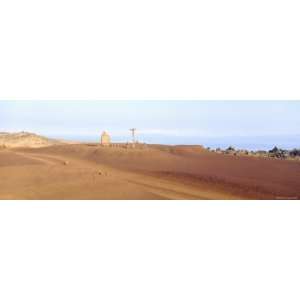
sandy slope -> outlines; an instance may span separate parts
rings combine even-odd
[[[57,145],[41,148],[24,148],[4,149],[0,150],[0,199],[7,199],[237,199],[241,198],[245,199],[300,198],[300,162],[287,161],[250,157],[238,157],[212,153],[204,150],[200,147],[184,146],[149,146],[143,149],[107,148],[95,145],[77,144],[79,145]]]
[[[26,132],[21,132],[12,133],[4,132],[0,132],[0,147],[7,147],[11,148],[20,147],[26,147],[37,148],[54,145],[63,143],[67,143],[66,142],[58,140],[52,139],[32,133]]]

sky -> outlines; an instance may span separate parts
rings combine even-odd
[[[247,139],[249,141],[259,139],[261,143],[265,137],[279,143],[288,139],[297,145],[300,134],[300,101],[86,101],[82,101],[0,101],[0,131],[28,131],[52,137],[86,140],[94,141],[98,139],[102,131],[106,130],[112,137],[112,141],[123,141],[130,140],[129,128],[137,127],[137,136],[141,141],[157,143],[179,143],[197,144],[202,140],[207,141]]]

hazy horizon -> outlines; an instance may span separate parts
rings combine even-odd
[[[267,149],[276,145],[283,148],[296,148],[300,146],[300,101],[291,101],[83,101],[0,101],[0,131],[7,131],[12,132],[25,131],[32,132],[50,137],[93,142],[98,141],[102,131],[107,130],[115,142],[125,142],[131,139],[129,129],[133,127],[137,128],[137,136],[140,142],[167,144],[202,144],[207,147],[224,147],[232,145],[238,148],[257,149]]]

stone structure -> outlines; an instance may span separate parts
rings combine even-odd
[[[107,146],[111,144],[111,139],[109,134],[105,131],[104,131],[101,136],[101,145],[106,146]]]

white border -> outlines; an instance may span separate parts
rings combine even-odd
[[[81,299],[128,299],[132,300],[151,299],[206,299],[251,300],[280,299],[298,300],[300,295],[299,286],[300,251],[299,232],[300,220],[299,216],[300,202],[293,201],[39,201],[2,201],[0,205],[0,280],[1,284],[0,299],[50,300]]]
[[[298,14],[300,8],[299,0],[276,1],[266,0],[243,1],[237,0],[187,1],[155,0],[150,2],[134,0],[92,1],[55,0],[50,2],[31,0],[5,0],[0,2],[0,99],[72,100],[77,99],[89,100],[120,99],[129,100],[180,99],[215,100],[265,99],[300,100],[300,42],[299,36],[300,20]]]

